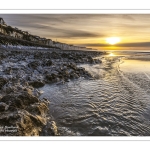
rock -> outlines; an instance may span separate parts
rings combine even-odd
[[[80,77],[75,73],[73,73],[69,76],[73,79],[76,79]]]
[[[7,104],[8,105],[10,105],[8,106],[15,109],[17,108],[21,108],[23,109],[27,106],[34,103],[39,102],[38,98],[36,98],[36,97],[32,95],[27,92],[23,92],[21,93],[17,93],[5,95],[0,101],[1,102],[3,102]]]
[[[41,93],[38,89],[34,89],[33,91],[32,89],[32,94],[37,97],[38,97],[42,94]]]
[[[76,69],[79,71],[80,75],[83,75],[85,72],[85,68],[79,67],[81,68]]]
[[[61,57],[65,58],[69,58],[69,54],[65,53],[63,53],[62,52]]]
[[[48,121],[47,125],[43,128],[43,130],[40,135],[41,136],[51,136],[51,135],[55,136],[59,135],[56,123],[55,121]]]
[[[76,64],[72,63],[68,64],[68,67],[74,70],[78,69],[77,68]]]
[[[49,75],[46,75],[46,79],[49,81],[52,81],[53,79],[52,75],[51,74],[47,74]]]
[[[1,77],[0,78],[0,90],[7,82],[7,80],[5,78]]]
[[[10,67],[7,68],[3,71],[7,74],[11,74],[12,72],[12,68]]]
[[[31,81],[27,83],[35,88],[43,87],[45,84],[44,82],[40,81]]]
[[[43,64],[43,66],[51,66],[53,64],[51,60],[45,60]]]
[[[66,70],[65,69],[62,73],[62,75],[68,77],[69,76],[69,72]]]
[[[102,63],[102,61],[98,59],[94,59],[95,63]]]
[[[59,54],[55,52],[52,52],[51,55],[52,58],[55,59],[60,59],[61,58]]]
[[[0,97],[0,127],[5,126],[11,126],[17,127],[17,132],[13,133],[0,133],[0,135],[20,135],[24,136],[26,135],[30,136],[34,135],[38,135],[42,132],[44,127],[47,132],[42,135],[58,135],[56,123],[51,120],[47,123],[48,103],[40,100],[38,98],[41,94],[37,88],[44,86],[45,82],[50,83],[57,82],[57,85],[62,84],[71,80],[69,79],[76,79],[80,77],[90,78],[91,76],[85,69],[81,67],[77,67],[77,63],[101,63],[101,61],[93,58],[100,54],[95,52],[85,52],[73,51],[69,52],[65,51],[57,51],[53,52],[41,51],[15,51],[11,51],[0,53],[1,72],[0,83],[1,96]]]
[[[33,89],[25,88],[24,87],[24,91],[31,95],[33,91],[31,90]]]
[[[0,101],[0,113],[1,111],[0,120],[0,126],[3,127],[9,127],[7,130],[0,132],[0,135],[22,136],[35,136],[40,135],[41,132],[43,128],[47,123],[48,118],[47,117],[47,113],[49,109],[48,106],[49,103],[45,100],[42,101],[37,99],[37,98],[32,95],[27,93],[23,91],[19,93],[10,94],[3,97]],[[10,128],[12,128],[10,133]]]
[[[64,64],[63,70],[67,70],[67,66],[65,65]]]
[[[57,78],[57,74],[53,73],[51,74],[46,75],[46,79],[49,81],[53,81]]]
[[[0,112],[2,112],[8,109],[9,106],[5,103],[1,102],[0,103]]]
[[[63,78],[63,74],[62,76],[61,71],[58,75],[58,78],[62,79]]]
[[[36,68],[41,64],[37,61],[32,61],[34,62],[30,62],[28,65],[29,68],[37,69]]]
[[[3,59],[7,57],[7,54],[5,53],[1,53],[0,56],[1,59]]]
[[[15,90],[15,86],[4,86],[3,91],[7,94],[9,94],[15,92],[16,88]]]
[[[43,54],[40,52],[36,53],[34,55],[35,60],[36,59],[41,59]]]
[[[93,136],[109,136],[109,132],[107,131],[109,131],[107,127],[101,128],[103,127],[96,127],[94,131],[92,131],[94,132],[88,135]]]
[[[90,56],[86,57],[88,58],[88,62],[92,64],[93,62],[94,64],[94,61],[92,57]]]
[[[39,115],[43,115],[43,116],[47,113],[48,109],[48,107],[46,103],[44,102],[38,102],[40,103],[35,103],[31,105],[26,108],[30,113]]]

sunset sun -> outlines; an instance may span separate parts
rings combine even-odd
[[[108,43],[112,45],[116,44],[116,43],[120,42],[120,38],[118,37],[109,37],[111,38],[107,38],[106,41]]]

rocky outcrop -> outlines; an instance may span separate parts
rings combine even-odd
[[[31,69],[35,69],[40,65],[39,61],[32,61],[34,62],[30,62],[28,65],[28,67],[33,68]]]
[[[27,83],[35,88],[43,87],[45,84],[44,82],[40,81],[31,81]]]
[[[1,77],[0,78],[0,90],[7,82],[7,80],[5,78]]]
[[[81,77],[89,79],[93,77],[83,68],[77,65],[83,63],[88,63],[92,64],[101,63],[101,60],[93,57],[99,56],[102,53],[94,52],[51,52],[43,51],[45,52],[38,51],[34,52],[24,51],[8,51],[0,53],[0,57],[1,61],[0,66],[1,71],[0,74],[0,114],[0,135],[4,135],[23,136],[48,135],[59,135],[58,133],[56,124],[49,113],[49,100],[40,100],[39,97],[41,93],[38,88],[42,87],[46,84],[56,83],[58,84],[62,84],[71,80],[75,80]]]
[[[9,127],[13,126],[14,127],[16,131],[11,131],[12,129],[9,131],[4,130],[4,132],[0,132],[0,135],[22,135],[20,136],[29,135],[39,135],[41,131],[43,126],[47,124],[47,117],[48,105],[48,101],[43,100],[43,101],[40,100],[36,97],[29,93],[25,91],[22,91],[22,92],[10,94],[3,96],[0,100],[0,114],[1,112],[0,121],[0,126],[5,128],[6,126]]]

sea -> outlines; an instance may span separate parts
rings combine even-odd
[[[43,93],[40,97],[41,99],[44,97],[50,100],[50,105],[49,112],[53,118],[56,123],[58,131],[61,136],[150,136],[150,51],[126,51],[108,51],[108,54],[97,57],[102,60],[102,64],[83,64],[78,66],[83,67],[94,77],[90,79],[81,78],[74,80],[70,80],[70,81],[60,85],[56,84],[47,84],[43,87],[39,89],[43,91]]]

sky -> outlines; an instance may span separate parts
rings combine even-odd
[[[0,17],[2,17],[6,23],[6,24],[11,26],[16,27],[24,31],[28,31],[31,34],[36,35],[57,41],[65,43],[70,44],[81,46],[85,46],[90,48],[94,48],[100,50],[150,50],[150,14],[0,14]],[[117,44],[112,45],[106,42],[106,39],[110,37],[116,37],[120,38],[120,42],[116,43]]]

